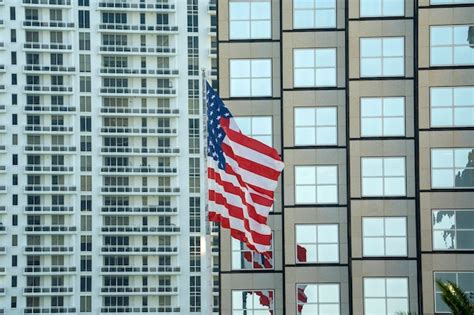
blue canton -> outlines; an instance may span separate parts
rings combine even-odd
[[[207,113],[207,123],[208,137],[207,150],[208,156],[218,162],[218,167],[224,171],[226,162],[222,147],[222,143],[226,135],[220,124],[221,117],[231,118],[232,116],[230,112],[214,89],[206,81]]]

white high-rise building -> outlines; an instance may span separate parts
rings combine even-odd
[[[216,75],[215,2],[189,0],[0,0],[0,314],[14,315],[23,314],[210,314],[218,309],[217,290],[210,285],[217,284],[217,266],[213,267],[214,281],[207,281],[210,268],[203,254],[205,229],[202,132],[201,68],[206,68],[209,75]],[[207,302],[214,293],[212,306]]]

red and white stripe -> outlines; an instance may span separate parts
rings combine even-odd
[[[256,140],[241,133],[233,118],[221,118],[220,124],[226,134],[222,146],[226,162],[225,170],[219,169],[216,161],[211,158],[208,159],[209,215],[209,220],[220,223],[222,227],[229,228],[232,236],[243,242],[251,249],[261,253],[269,251],[271,244],[271,231],[267,223],[267,219],[274,202],[274,192],[277,186],[279,176],[283,168],[283,164],[276,150]]]

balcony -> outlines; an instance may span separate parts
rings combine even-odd
[[[153,1],[141,2],[130,0],[126,2],[118,0],[107,0],[105,1],[99,1],[98,6],[98,10],[116,10],[125,11],[146,11],[167,12],[171,12],[175,11],[175,6],[174,1],[169,0],[167,1]]]
[[[7,229],[5,228],[7,227],[1,224],[0,225],[0,234],[6,234]]]
[[[76,226],[54,225],[48,225],[44,224],[46,225],[27,225],[24,230],[26,235],[27,234],[54,234],[58,233],[65,234],[69,234],[73,233],[77,231],[77,227]]]
[[[100,133],[104,134],[131,135],[141,136],[144,134],[156,136],[177,136],[177,128],[151,128],[145,127],[141,128],[121,127],[102,127]]]
[[[35,213],[40,212],[43,214],[47,214],[68,213],[73,214],[74,210],[74,206],[56,205],[49,206],[33,205],[28,205],[24,207],[24,211],[27,213]]]
[[[75,193],[76,191],[76,187],[74,186],[52,185],[54,186],[38,185],[28,185],[26,186],[25,187],[25,193],[33,192],[38,193],[49,193],[53,192],[70,193]]]
[[[6,247],[0,247],[0,255],[2,255],[6,254]]]
[[[0,133],[6,133],[6,126],[4,125],[0,125]]]
[[[53,307],[49,308],[41,307],[25,307],[24,310],[24,314],[47,314],[66,315],[71,315],[76,314],[76,308],[72,307],[73,308],[59,307]]]
[[[66,114],[70,113],[71,114],[75,114],[76,110],[76,106],[56,105],[25,105],[24,110],[27,112],[46,114]]]
[[[6,186],[0,186],[0,194],[4,194],[7,193],[7,189]]]
[[[0,74],[2,72],[6,72],[5,65],[1,64],[0,65]]]
[[[73,87],[71,86],[56,85],[52,86],[38,85],[27,85],[25,86],[24,87],[24,91],[27,92],[33,92],[41,94],[72,94],[73,92]]]
[[[59,65],[41,66],[43,65],[27,65],[25,66],[24,67],[24,72],[29,73],[39,73],[44,72],[48,73],[61,74],[68,74],[73,75],[76,70],[76,68],[74,67],[70,67]]]
[[[66,254],[73,254],[74,252],[74,247],[70,246],[51,246],[35,245],[31,245],[24,248],[24,252],[27,254],[32,254],[30,253],[39,254],[50,255],[59,253]]]
[[[72,52],[72,45],[68,44],[58,43],[44,43],[30,42],[26,42],[24,45],[24,50],[27,51],[43,51],[48,52],[55,51],[68,52]]]
[[[74,167],[72,166],[50,166],[32,165],[29,165],[25,166],[25,173],[40,173],[44,174],[61,173],[73,173],[74,171]]]
[[[42,266],[30,266],[24,268],[24,274],[36,274],[49,275],[53,275],[60,274],[58,275],[67,274],[74,274],[76,271],[76,267],[62,266],[40,267]]]
[[[174,226],[103,226],[100,231],[104,234],[123,234],[123,233],[127,234],[131,233],[138,234],[155,234],[159,235],[164,234],[168,235],[171,234],[180,234],[180,227]]]
[[[0,20],[0,28],[1,28],[5,27],[5,23],[4,20]]]
[[[6,153],[6,146],[2,145],[0,145],[0,153]]]
[[[140,187],[118,186],[105,186],[101,188],[101,193],[106,194],[114,194],[121,193],[119,194],[126,193],[136,195],[151,195],[155,194],[168,196],[169,195],[178,195],[180,191],[180,187]]]
[[[77,149],[75,146],[55,145],[50,146],[34,145],[29,145],[25,146],[25,152],[27,153],[31,152],[45,154],[63,153],[64,154],[75,154]]]
[[[0,105],[0,113],[2,113],[6,112],[6,106],[4,105]]]
[[[71,0],[23,0],[23,5],[26,6],[40,6],[38,7],[46,6],[71,7]]]
[[[101,295],[107,295],[116,294],[121,295],[125,294],[130,295],[162,295],[166,294],[173,295],[178,295],[178,287],[166,287],[162,286],[156,287],[141,287],[119,286],[114,287],[101,287]]]
[[[130,173],[138,175],[148,174],[153,175],[177,175],[177,167],[145,167],[147,166],[140,167],[136,167],[130,166],[124,167],[108,166],[101,168],[101,173],[110,174],[130,174]]]
[[[165,34],[178,34],[178,26],[166,25],[135,25],[129,24],[107,23],[99,23],[99,31],[113,32],[128,33],[142,33],[140,34],[147,33],[154,34],[158,33]]]
[[[211,36],[216,36],[217,34],[217,26],[215,25],[211,25],[208,30],[208,35]]]
[[[0,165],[0,173],[6,173],[6,166],[4,165]]]
[[[130,255],[141,255],[145,253],[148,255],[178,255],[178,247],[172,246],[159,246],[155,247],[149,246],[140,246],[124,245],[118,246],[108,245],[101,247],[101,254],[105,255],[106,254],[111,254],[115,255],[119,254]]]
[[[146,76],[157,77],[175,77],[179,75],[179,71],[175,69],[169,69],[167,68],[159,69],[133,68],[111,67],[104,67],[100,69],[100,74],[106,76],[123,76],[130,77],[128,76],[137,77],[142,77]]]
[[[6,213],[6,206],[0,206],[0,214],[5,213]]]
[[[208,13],[212,15],[215,15],[217,10],[217,0],[211,0],[208,5]]]
[[[119,307],[113,306],[115,307],[102,307],[100,310],[101,313],[112,313],[133,314],[150,313],[154,314],[155,313],[179,313],[180,311],[180,307],[124,307]]]
[[[55,126],[34,125],[26,125],[24,129],[26,134],[27,133],[43,134],[58,133],[73,133],[74,129],[72,126],[57,125]]]
[[[162,117],[178,117],[180,112],[179,109],[169,108],[140,108],[118,107],[104,107],[104,105],[101,109],[100,114],[106,116],[110,115],[113,116],[145,116],[154,115]]]
[[[2,93],[6,92],[6,88],[5,85],[0,85],[0,93]]]
[[[110,95],[111,96],[136,96],[147,97],[145,96],[152,97],[164,97],[166,96],[173,97],[177,96],[176,89],[170,87],[168,88],[159,88],[155,89],[139,88],[115,87],[102,87],[100,90],[100,94],[106,96]]]
[[[4,50],[5,49],[5,45],[4,42],[0,42],[0,50]]]
[[[25,287],[23,291],[24,295],[57,295],[55,294],[62,295],[68,295],[73,294],[75,288],[71,287],[64,287],[60,286],[56,287],[47,287],[43,286],[41,287]]]
[[[139,207],[123,206],[104,206],[100,209],[102,214],[119,214],[117,213],[131,215],[154,214],[158,214],[162,215],[167,214],[171,215],[179,213],[177,207],[161,206],[143,206]]]
[[[168,56],[176,54],[176,49],[171,47],[164,46],[160,47],[161,46],[149,47],[135,47],[115,45],[114,46],[110,45],[101,45],[99,52],[104,53],[111,54],[109,53],[128,55],[142,55],[146,54]]]
[[[109,275],[110,274],[151,274],[164,273],[168,274],[172,273],[176,274],[180,273],[181,269],[180,267],[163,266],[157,267],[144,267],[146,266],[141,267],[119,266],[107,266],[101,268],[101,273]]]
[[[75,23],[70,22],[56,21],[44,21],[30,20],[27,20],[23,21],[23,28],[26,29],[48,28],[49,29],[68,29],[73,30],[75,27]]]
[[[101,154],[106,155],[114,155],[137,156],[147,155],[170,156],[176,156],[180,154],[180,149],[175,147],[149,147],[151,148],[145,147],[131,147],[113,146],[101,147]]]

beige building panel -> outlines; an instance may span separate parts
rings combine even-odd
[[[274,257],[277,257],[274,261],[274,270],[282,270],[282,266],[281,259],[278,259],[283,256],[282,247],[283,241],[281,233],[281,228],[282,224],[280,215],[269,215],[267,223],[271,228],[273,232]],[[232,256],[231,237],[228,229],[221,229],[220,251],[221,257],[221,263],[220,267],[223,272],[230,271],[232,270],[232,263],[231,258]]]
[[[229,41],[229,2],[240,2],[237,0],[231,0],[227,1],[218,1],[218,14],[219,36],[218,40],[223,41]],[[279,40],[280,36],[280,0],[271,0],[272,15],[272,22],[271,20],[272,28],[272,35],[270,39],[263,39],[266,40]]]
[[[306,165],[338,165],[338,194],[339,204],[346,204],[346,167],[345,150],[337,149],[301,149],[297,150],[285,150],[285,165],[286,165],[284,174],[285,192],[284,198],[285,205],[295,205],[295,181],[294,174],[295,166]]]
[[[274,290],[275,314],[283,314],[283,303],[284,299],[283,286],[283,278],[281,273],[257,273],[247,274],[241,273],[225,274],[220,275],[222,280],[221,285],[221,315],[232,315],[232,290]]]
[[[279,43],[265,42],[258,43],[248,42],[243,43],[235,42],[230,43],[219,43],[219,75],[221,79],[219,81],[219,95],[223,98],[230,98],[230,75],[229,71],[230,65],[230,59],[272,59],[272,97],[280,97],[280,57],[279,59],[280,52]]]
[[[360,102],[360,98],[365,97],[405,97],[405,137],[414,137],[414,118],[413,85],[413,80],[381,80],[377,81],[350,81],[350,138],[361,138],[361,131]]]
[[[294,147],[294,110],[298,107],[316,107],[337,106],[338,136],[338,145],[341,146],[345,145],[345,98],[345,92],[340,90],[328,90],[324,91],[318,90],[309,90],[305,91],[285,91],[284,94],[283,116],[285,117],[284,122],[284,147]]]
[[[356,198],[362,197],[361,184],[361,158],[366,157],[405,157],[406,181],[406,197],[414,197],[415,195],[414,145],[413,140],[377,140],[375,141],[351,141],[350,174],[351,172],[351,197]]]
[[[350,52],[349,67],[349,78],[360,78],[360,39],[366,37],[405,37],[405,77],[413,77],[414,73],[413,72],[414,65],[413,60],[413,24],[411,20],[380,20],[376,21],[350,21],[349,52]]]
[[[293,81],[293,49],[314,48],[336,48],[337,58],[337,87],[345,87],[345,58],[344,60],[345,52],[345,36],[343,31],[337,32],[327,31],[329,32],[300,32],[284,33],[282,42],[283,48],[283,72],[285,75],[283,79],[283,89],[290,89],[294,88]]]
[[[293,30],[293,0],[282,0],[282,20],[283,18],[282,27],[283,31],[289,30]],[[336,29],[344,29],[345,25],[345,0],[336,0],[336,8],[337,12],[336,23]]]
[[[356,19],[360,18],[360,0],[350,0],[349,3],[349,18],[352,19]],[[411,0],[405,0],[404,6],[405,12],[405,17],[413,17],[413,1]],[[349,30],[352,32],[352,29]]]
[[[348,250],[347,239],[347,211],[345,207],[330,208],[326,207],[314,207],[309,208],[285,208],[285,245],[285,264],[290,265],[296,264],[296,233],[295,224],[339,224],[339,253],[340,263],[343,264],[347,263],[348,259],[347,254]]]
[[[353,314],[364,314],[364,301],[363,278],[366,277],[408,277],[409,287],[409,308],[412,312],[417,310],[417,264],[415,260],[406,261],[399,260],[387,261],[382,260],[372,261],[352,261],[353,307]]]
[[[474,24],[474,7],[441,8],[420,10],[418,20],[418,35],[419,41],[418,45],[419,63],[419,68],[426,68],[430,66],[430,26],[443,25],[457,25]],[[428,2],[428,0],[423,0],[424,2]]]
[[[296,268],[292,267],[288,267],[285,274],[286,284],[286,292],[285,296],[286,300],[286,314],[296,315],[297,313],[296,309],[297,305],[296,288],[296,284],[306,284],[323,283],[340,284],[340,314],[349,314],[349,309],[348,302],[349,304],[348,287],[348,274],[347,267],[317,267],[300,267]]]

